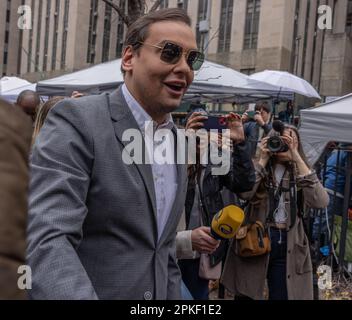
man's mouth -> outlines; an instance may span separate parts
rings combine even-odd
[[[164,82],[165,86],[169,88],[173,93],[178,94],[183,94],[186,87],[186,84],[182,82]]]

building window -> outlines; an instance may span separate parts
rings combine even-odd
[[[254,74],[255,72],[255,68],[247,68],[243,69],[240,69],[240,72],[249,76],[250,75]]]
[[[178,8],[183,9],[186,11],[187,11],[188,7],[188,0],[178,0],[177,5]]]
[[[95,51],[97,34],[96,33],[97,29],[98,13],[98,1],[100,0],[91,0],[90,15],[89,33],[88,38],[87,63],[94,63],[96,54]]]
[[[69,0],[65,0],[64,17],[63,33],[62,44],[61,66],[61,69],[66,69],[66,60],[67,42],[69,17]]]
[[[52,68],[50,69],[55,70],[56,68],[56,64],[57,50],[58,32],[60,8],[60,0],[56,0],[55,6],[54,21],[54,31],[53,44],[52,63]]]
[[[105,9],[104,26],[103,42],[102,55],[102,61],[105,62],[109,60],[110,40],[111,26],[112,10],[111,6],[107,5],[105,5]]]
[[[346,26],[346,30],[347,34],[351,35],[352,37],[352,0],[349,0],[348,4],[347,15]]]
[[[116,57],[121,57],[123,48],[124,38],[124,24],[123,20],[119,17],[118,19],[117,28],[117,34],[116,53]],[[120,3],[120,7],[124,13],[126,10],[126,0],[121,0]]]
[[[7,9],[6,14],[6,22],[9,23],[10,21],[10,11],[11,10]]]
[[[303,48],[302,65],[302,69],[301,76],[304,77],[305,75],[306,67],[307,49],[308,37],[308,33],[311,9],[311,2],[309,1],[308,0],[307,7],[306,19],[304,37]]]
[[[22,57],[23,45],[22,47],[23,41],[23,31],[22,28],[19,32],[19,45],[18,49],[17,66],[17,74],[21,74],[21,67]],[[25,4],[25,0],[21,0],[21,5],[23,5]]]
[[[32,55],[33,37],[33,28],[31,28],[29,34],[28,50],[27,59],[27,72],[31,72],[32,59]],[[31,2],[31,6],[33,9],[34,4],[34,0],[32,0]],[[32,16],[32,20],[31,24],[33,27],[33,14]]]
[[[259,24],[260,14],[261,0],[247,0],[246,19],[245,24],[244,45],[244,49],[255,49],[257,48],[258,38]]]
[[[45,33],[44,52],[44,58],[43,67],[43,71],[45,71],[47,70],[48,54],[49,34],[50,17],[51,7],[51,0],[47,0],[46,16],[45,27],[46,32]]]
[[[198,48],[203,51],[205,46],[205,35],[207,32],[206,30],[202,29],[202,25],[207,19],[208,4],[208,0],[199,0],[198,7],[197,25],[196,28],[196,37]]]
[[[8,44],[9,40],[9,32],[7,29],[5,32],[5,44]]]
[[[220,16],[219,37],[218,48],[218,52],[228,52],[230,51],[231,39],[232,19],[233,13],[233,0],[222,0],[221,11]]]
[[[41,33],[41,29],[42,23],[41,25],[42,19],[42,14],[43,0],[39,0],[38,18],[37,27],[36,44],[35,63],[35,72],[38,72],[39,70],[39,65],[40,51]]]
[[[7,65],[8,61],[8,52],[6,52],[8,51],[4,52],[3,59],[3,64],[6,65]]]
[[[160,9],[168,8],[169,6],[169,1],[167,0],[162,0],[160,4]]]

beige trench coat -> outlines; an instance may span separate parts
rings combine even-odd
[[[313,290],[312,267],[309,246],[309,242],[305,233],[302,219],[297,217],[295,224],[287,233],[287,288],[289,300],[308,300],[313,299]],[[236,294],[244,295],[254,299],[264,299],[264,289],[269,259],[269,254],[261,256],[248,258],[242,258],[236,255],[236,240],[232,240],[227,256],[221,281],[228,290]],[[256,167],[256,183],[252,191],[242,194],[241,197],[246,200],[250,200],[249,209],[248,213],[252,222],[258,220],[264,223],[268,214],[269,208],[269,195],[267,189],[264,185],[264,179],[268,177],[268,172],[258,164]],[[305,207],[316,208],[324,208],[328,205],[329,199],[325,189],[319,181],[316,174],[313,173],[304,177],[297,177],[297,188],[303,190],[303,199]],[[286,210],[290,213],[289,200],[289,192],[285,192]],[[288,229],[291,223],[289,214],[287,223]],[[288,179],[288,172],[285,178],[285,183]],[[283,187],[288,188],[284,183]]]

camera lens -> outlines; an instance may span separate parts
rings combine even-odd
[[[274,153],[281,152],[284,146],[284,144],[280,137],[276,136],[272,136],[274,137],[270,137],[268,141],[268,149],[272,152]]]

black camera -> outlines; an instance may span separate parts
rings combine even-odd
[[[248,121],[255,121],[255,118],[254,118],[256,114],[260,114],[260,112],[258,111],[246,111],[246,113],[248,117]]]
[[[226,117],[222,116],[208,116],[208,119],[204,121],[204,129],[206,129],[208,131],[212,129],[220,130],[224,130],[228,129],[227,125],[227,121]]]
[[[289,150],[288,146],[280,136],[282,136],[284,129],[284,124],[279,120],[275,120],[273,123],[273,128],[277,133],[277,135],[272,136],[268,139],[267,146],[269,150],[273,153],[276,153],[285,152]]]

